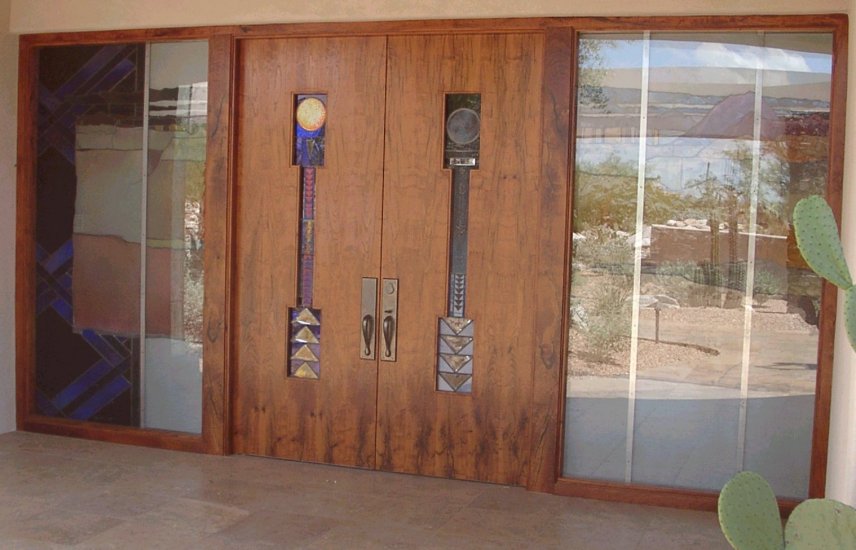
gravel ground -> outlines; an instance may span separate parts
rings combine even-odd
[[[684,367],[691,369],[703,365],[713,369],[727,370],[742,347],[742,337],[735,332],[740,330],[744,322],[744,312],[742,308],[727,309],[711,307],[664,309],[660,314],[661,340],[657,342],[650,338],[639,338],[636,371],[641,374],[658,371],[658,378],[673,378],[677,380],[684,378],[675,370]],[[570,333],[569,376],[599,376],[612,377],[625,376],[629,373],[630,355],[630,339],[626,338],[617,350],[606,357],[599,357],[588,348],[584,334],[572,328]],[[817,334],[817,328],[806,323],[798,313],[787,313],[785,300],[770,300],[754,309],[752,316],[752,336],[770,335],[799,334],[810,338]],[[655,311],[644,308],[640,313],[640,334],[651,336],[653,331]],[[728,350],[700,344],[709,340],[711,331],[719,331],[727,342]],[[730,353],[730,358],[720,357],[723,352]]]

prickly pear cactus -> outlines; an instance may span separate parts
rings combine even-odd
[[[845,291],[845,325],[851,346],[856,351],[856,291],[845,259],[834,216],[827,202],[820,196],[815,195],[800,200],[794,209],[793,220],[798,248],[811,269],[821,276]]]
[[[856,547],[856,509],[839,502],[828,499],[811,499],[805,501],[796,507],[790,517],[785,530],[786,547],[790,550],[822,549],[827,550],[851,550]]]
[[[764,478],[752,472],[740,472],[727,482],[720,493],[718,504],[718,515],[721,528],[728,542],[737,550],[784,550],[784,539],[781,519],[775,496],[771,488]]]
[[[853,284],[840,241],[837,226],[831,208],[821,196],[815,195],[800,200],[795,207],[793,217],[797,244],[800,251],[808,264],[816,273],[844,290],[851,288]]]

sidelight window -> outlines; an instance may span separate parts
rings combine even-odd
[[[202,208],[206,154],[208,42],[171,43],[44,47],[39,52],[38,92],[36,246],[36,412],[44,416],[198,433],[201,429],[201,408],[204,215]]]
[[[828,164],[832,52],[832,35],[824,33],[647,33],[582,35],[579,45],[573,227],[564,473],[567,477],[718,491],[735,472],[749,468],[766,476],[779,496],[805,498],[808,492],[817,368],[821,282],[805,265],[795,247],[791,216],[795,203],[806,195],[826,193]]]

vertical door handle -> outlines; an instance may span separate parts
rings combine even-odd
[[[387,315],[383,321],[383,331],[385,346],[384,356],[387,360],[392,357],[392,349],[393,337],[395,333],[395,318],[391,315]]]
[[[373,315],[365,314],[362,320],[362,333],[364,346],[363,355],[368,356],[372,355],[372,348],[374,332],[374,319]]]
[[[361,303],[360,349],[359,351],[361,359],[375,359],[375,322],[377,310],[377,278],[362,278]]]
[[[383,279],[382,283],[381,300],[381,314],[383,318],[381,329],[383,336],[383,342],[384,348],[381,356],[381,360],[386,361],[396,361],[397,349],[397,324],[398,306],[397,302],[398,290],[398,279]]]

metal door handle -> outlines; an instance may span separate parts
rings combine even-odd
[[[398,295],[398,279],[383,279],[381,297],[381,315],[383,316],[382,327],[384,349],[380,359],[383,361],[388,361],[392,362],[396,361],[397,351],[397,331],[398,309],[397,297]]]
[[[361,319],[359,353],[361,359],[375,359],[375,322],[377,311],[377,278],[362,278],[361,287]]]
[[[372,355],[372,346],[374,331],[374,316],[367,314],[362,318],[362,333],[364,344],[364,355],[368,356]]]
[[[393,337],[395,333],[395,320],[392,315],[388,315],[384,318],[383,325],[383,331],[385,346],[384,356],[387,358],[392,358],[392,349]]]

